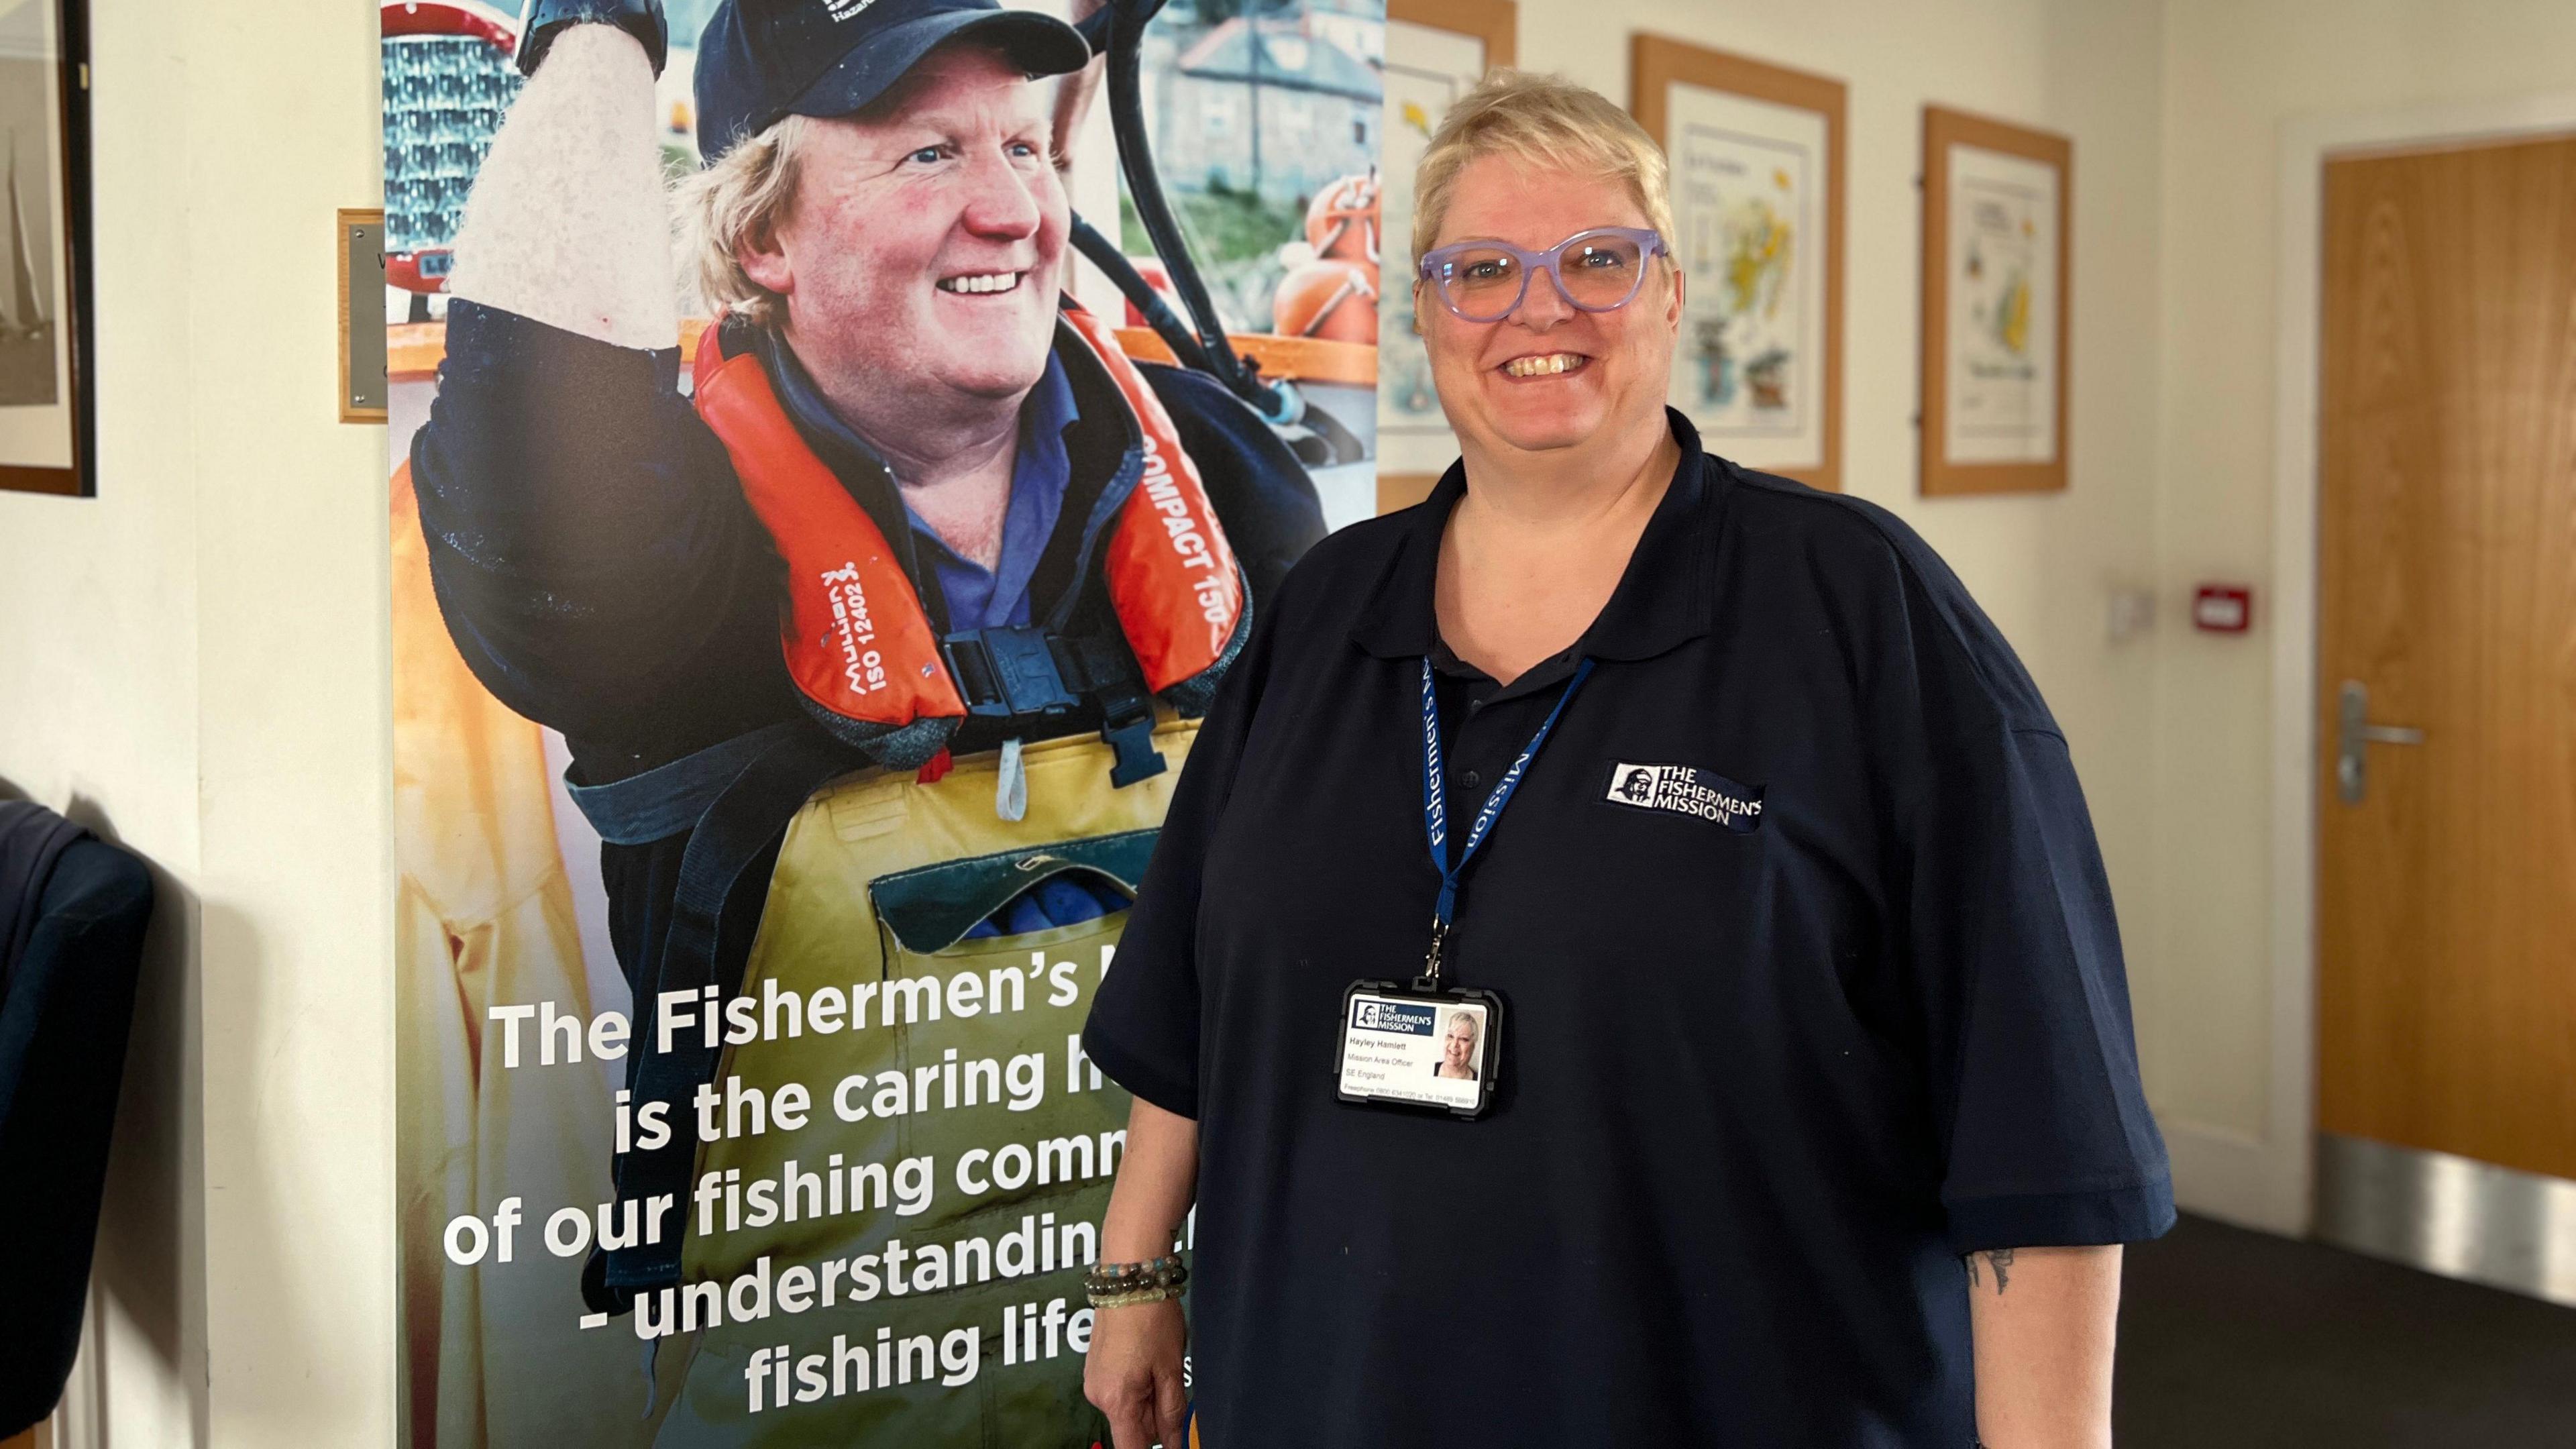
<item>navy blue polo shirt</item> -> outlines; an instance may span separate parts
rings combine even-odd
[[[2107,884],[2065,742],[2014,653],[1931,549],[1886,511],[1707,457],[1686,420],[1669,415],[1684,457],[1612,597],[1575,649],[1501,688],[1442,649],[1431,600],[1440,534],[1466,483],[1455,466],[1423,505],[1328,536],[1290,575],[1207,718],[1084,1041],[1097,1063],[1139,1096],[1200,1123],[1193,1309],[1195,1398],[1210,1444],[1259,1446],[1970,1446],[1974,1424],[1966,1251],[2153,1238],[2173,1218],[2165,1152],[2140,1090],[2121,955]],[[1498,991],[1508,1003],[1496,1108],[1479,1122],[1337,1103],[1333,1086],[1340,994],[1355,979],[1417,973],[1436,887],[1421,815],[1420,660],[1438,663],[1454,821],[1472,809],[1536,728],[1580,656],[1597,662],[1466,875],[1447,961],[1457,984]]]

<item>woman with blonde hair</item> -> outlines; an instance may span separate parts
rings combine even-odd
[[[1136,1102],[1102,1245],[1087,1385],[1122,1449],[1181,1444],[1187,1402],[1212,1448],[1642,1444],[1757,1446],[2105,1446],[2120,1243],[2158,1235],[2173,1218],[2164,1148],[2142,1098],[2109,892],[2064,739],[2011,649],[1936,555],[1888,512],[1725,462],[1665,403],[1684,300],[1662,155],[1615,105],[1559,79],[1500,73],[1457,103],[1434,136],[1417,183],[1415,312],[1461,456],[1424,504],[1329,536],[1294,570],[1219,694],[1083,1040]],[[1447,1012],[1480,1007],[1473,1103],[1413,1084]]]

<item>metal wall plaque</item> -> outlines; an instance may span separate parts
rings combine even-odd
[[[384,222],[382,209],[342,209],[337,215],[339,268],[340,370],[339,418],[344,422],[386,422],[388,415],[387,332],[383,319],[384,258]]]

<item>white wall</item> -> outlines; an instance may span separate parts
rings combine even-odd
[[[155,863],[159,903],[149,941],[103,1223],[84,1370],[113,1369],[105,1390],[129,1442],[186,1444],[203,1407],[203,1172],[197,1122],[194,1013],[198,805],[197,492],[187,426],[186,283],[178,260],[185,233],[168,202],[185,177],[185,156],[173,143],[182,71],[153,14],[109,5],[94,20],[95,221],[101,277],[96,296],[101,496],[87,501],[0,493],[0,781],[126,842]],[[86,1373],[74,1381],[75,1409],[97,1413],[84,1391],[101,1389]]]
[[[202,121],[190,150],[190,234],[228,242],[191,255],[194,435],[199,483],[200,802],[211,1429],[218,1444],[390,1444],[394,1433],[396,1258],[393,1182],[389,554],[383,430],[337,423],[335,207],[377,204],[381,160],[375,7],[328,0],[190,6],[188,111]],[[233,289],[243,257],[284,283],[247,298]]]
[[[375,204],[378,166],[373,8],[329,0],[174,6],[103,0],[92,6],[98,257],[100,497],[82,501],[0,494],[0,780],[104,828],[157,864],[161,891],[111,1172],[87,1349],[63,1413],[71,1445],[388,1444],[394,1425],[389,916],[387,631],[382,431],[335,423],[333,208]]]
[[[2147,1046],[2157,1106],[2188,1194],[2201,1208],[2290,1231],[2304,1230],[2301,1203],[2279,1191],[2266,1165],[2301,1147],[2272,1126],[2271,659],[2274,405],[2279,132],[2286,119],[2568,91],[2576,85],[2576,6],[2561,0],[2170,0],[2166,3],[2162,277],[2160,478],[2155,523],[2157,553],[2168,597],[2208,578],[2255,583],[2257,635],[2234,640],[2166,628],[2157,645],[2154,886],[2142,1008],[2153,1024]]]

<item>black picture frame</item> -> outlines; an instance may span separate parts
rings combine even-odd
[[[69,395],[54,405],[66,407],[71,457],[68,466],[0,458],[0,490],[90,498],[96,493],[93,275],[88,0],[36,0],[53,12],[59,105],[52,119],[54,175],[60,176],[59,205],[47,208],[64,263],[59,288],[60,315],[47,320],[68,339],[67,365],[62,376]],[[0,196],[0,224],[25,229],[18,195]],[[10,325],[29,325],[18,315],[20,296],[4,297]],[[24,292],[15,276],[0,276],[0,288]],[[18,243],[13,237],[9,251],[16,258]]]

